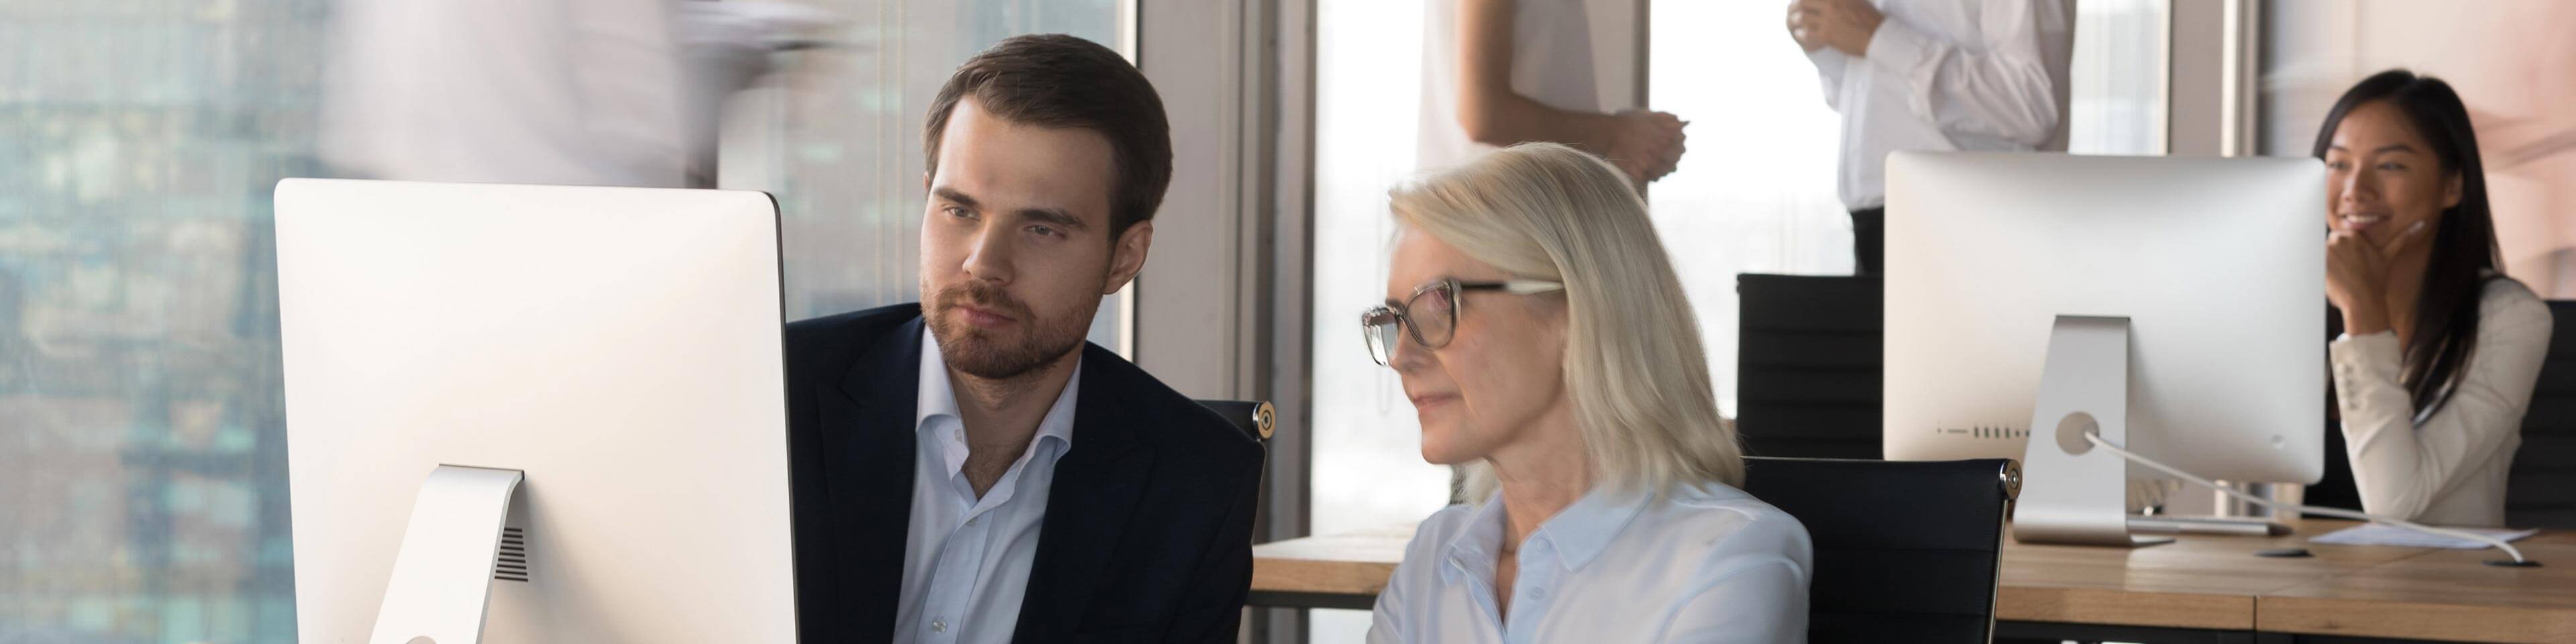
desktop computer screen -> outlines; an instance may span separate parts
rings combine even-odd
[[[2059,441],[2057,416],[2033,422],[2059,321],[2115,321],[2126,333],[2109,341],[2114,371],[2072,381],[2073,386],[2126,387],[2111,398],[2125,408],[2127,448],[2201,476],[2238,481],[2310,483],[2322,473],[2325,383],[2323,204],[2325,176],[2319,161],[2305,158],[2092,157],[2050,154],[1896,153],[1889,160],[1885,291],[1884,436],[1886,455],[1893,459],[2024,458],[2027,450]],[[2035,491],[2051,485],[2034,465],[2030,484]],[[2067,451],[2083,452],[2080,438]]]
[[[278,186],[275,202],[299,640],[309,642],[793,642],[795,634],[776,208],[768,195],[752,192],[289,179]]]

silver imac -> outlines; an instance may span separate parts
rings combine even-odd
[[[2308,158],[2103,157],[2037,154],[1899,152],[1888,161],[1883,442],[1889,459],[2022,458],[2028,483],[2016,511],[2014,533],[2020,540],[2118,545],[2148,541],[2128,535],[2124,490],[2128,463],[2086,443],[2086,432],[2203,477],[2240,481],[2312,483],[2321,475],[2325,377],[2323,213],[2324,169]]]
[[[434,644],[489,642],[792,642],[796,639],[785,421],[777,212],[770,197],[756,192],[288,179],[275,190],[275,211],[298,630],[300,641]]]

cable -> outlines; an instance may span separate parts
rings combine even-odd
[[[2485,543],[2510,555],[2515,565],[2533,565],[2515,548],[2506,541],[2478,534],[2421,525],[2408,521],[2335,508],[2280,503],[2254,496],[2194,475],[2134,453],[2112,444],[2095,432],[2087,432],[2083,435],[2089,443],[2134,462],[2199,485],[2213,489],[2242,501],[2258,504],[2275,510],[2328,515],[2388,525],[2424,533]]]

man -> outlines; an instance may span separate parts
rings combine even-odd
[[[920,302],[792,323],[786,334],[800,629],[808,642],[1232,641],[1250,580],[1250,531],[1263,452],[1250,437],[1109,351],[1083,342],[1100,299],[1124,286],[1145,264],[1156,210],[1170,179],[1172,153],[1162,104],[1146,78],[1113,51],[1072,37],[1053,35],[1006,39],[960,66],[935,99],[925,133],[929,197],[920,232]]]
[[[1888,153],[1899,150],[1970,151],[2064,150],[2073,24],[2069,0],[1878,0],[1792,0],[1788,12],[1787,29],[1821,73],[1825,101],[1843,117],[1838,193],[1853,219],[1858,273],[1878,275],[1883,257],[1884,165]]]

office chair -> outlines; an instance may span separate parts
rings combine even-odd
[[[2551,343],[2522,422],[2521,443],[2509,468],[2506,504],[2506,524],[2513,527],[2576,528],[2576,301],[2551,301],[2547,303],[2554,319]]]
[[[1992,637],[2004,519],[2019,487],[2019,464],[2009,459],[1938,461],[1893,461],[1748,457],[1745,491],[1799,519],[1812,537],[1814,553],[1810,593],[1809,641],[1818,644],[1853,642],[1984,643]]]
[[[1238,429],[1265,447],[1274,430],[1275,408],[1267,401],[1198,400],[1197,402],[1223,416]]]
[[[1882,420],[1882,282],[1876,277],[1739,274],[1737,288],[1740,300],[1736,425],[1748,456],[1883,459]]]

